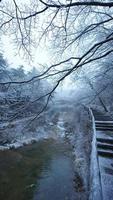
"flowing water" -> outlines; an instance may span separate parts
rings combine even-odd
[[[40,141],[39,142],[26,146],[20,148],[15,150],[8,150],[0,153],[0,200],[76,200],[74,185],[74,174],[73,163],[71,153],[72,150],[68,143],[62,139],[55,140],[51,139]]]

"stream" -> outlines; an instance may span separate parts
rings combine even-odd
[[[70,146],[66,140],[62,138],[57,139],[47,139],[16,149],[9,150],[5,151],[0,151],[0,200],[76,200],[76,194],[74,186],[74,170],[72,156],[72,150]]]

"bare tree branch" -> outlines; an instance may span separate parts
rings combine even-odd
[[[109,2],[111,1],[107,2],[93,1],[89,1],[75,2],[67,4],[50,4],[45,2],[41,0],[38,0],[46,6],[54,8],[65,8],[69,7],[82,6],[93,6],[106,7],[110,7],[108,8],[113,7],[113,2]]]

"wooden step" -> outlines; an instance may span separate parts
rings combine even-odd
[[[96,130],[100,130],[109,131],[113,131],[113,128],[105,127],[96,127]]]
[[[113,144],[113,139],[100,138],[97,138],[97,142],[99,142],[109,144]]]
[[[108,150],[112,150],[113,152],[113,144],[100,143],[97,143],[97,148]]]
[[[105,121],[101,120],[95,120],[95,123],[99,123],[100,125],[100,123],[109,124],[113,124],[113,120],[109,120]]]
[[[104,127],[113,128],[113,124],[105,124],[99,123],[101,124],[97,123],[99,124],[96,123],[96,127]]]
[[[113,121],[113,119],[108,116],[102,116],[104,117],[100,116],[94,116],[95,120],[98,121]]]
[[[113,151],[109,150],[110,151],[104,150],[99,150],[101,149],[97,150],[99,156],[101,156],[109,158],[113,158]]]

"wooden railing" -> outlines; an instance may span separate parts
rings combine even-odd
[[[91,152],[90,165],[90,191],[89,200],[101,200],[103,199],[102,194],[101,176],[100,175],[99,165],[97,152],[96,137],[96,132],[95,121],[93,113],[91,109],[89,107],[89,112],[91,117],[92,125],[92,148]]]

